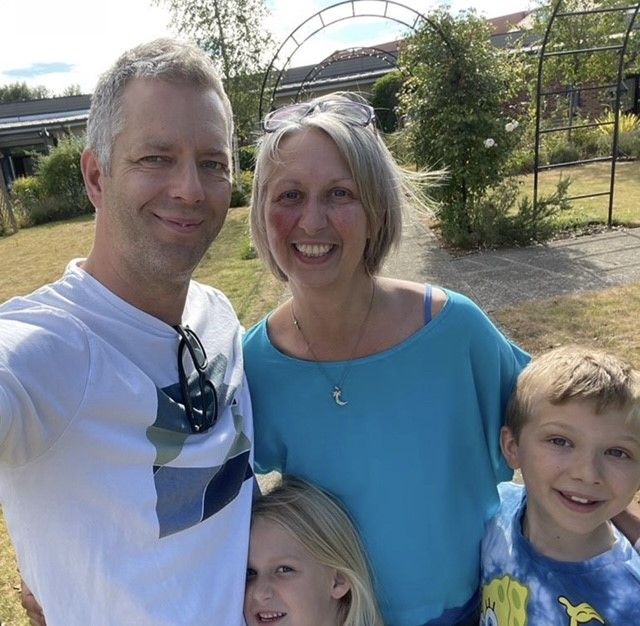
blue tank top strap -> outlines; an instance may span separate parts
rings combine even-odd
[[[425,325],[431,321],[432,317],[432,288],[431,284],[426,284],[426,288],[424,302],[424,321]]]

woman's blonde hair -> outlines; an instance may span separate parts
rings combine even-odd
[[[253,503],[252,520],[260,519],[278,524],[299,541],[316,561],[339,572],[350,583],[350,591],[339,600],[341,626],[384,626],[374,593],[372,580],[362,544],[351,520],[335,499],[317,487],[295,477],[283,477],[281,483],[269,492],[259,497]]]
[[[377,273],[389,252],[399,244],[402,230],[403,213],[410,207],[430,211],[429,203],[421,188],[430,182],[441,179],[441,172],[409,172],[400,167],[389,151],[373,122],[365,126],[357,125],[337,107],[318,109],[307,115],[286,119],[275,131],[265,133],[258,143],[251,201],[251,228],[253,241],[257,252],[275,276],[284,281],[288,279],[278,266],[269,248],[266,230],[265,207],[267,200],[267,190],[271,169],[280,162],[279,151],[283,140],[304,129],[313,129],[321,131],[330,137],[347,164],[357,187],[367,219],[370,235],[364,254],[364,265],[370,275]],[[365,102],[353,94],[334,93],[311,100],[307,103],[311,109],[320,102]]]

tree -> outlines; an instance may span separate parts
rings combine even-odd
[[[26,82],[15,82],[4,85],[0,85],[0,103],[7,103],[34,100],[50,97],[50,93],[48,89],[42,85],[34,87],[30,87]]]
[[[82,95],[82,91],[80,85],[74,83],[64,88],[61,95],[64,96],[71,96]]]
[[[268,14],[263,0],[154,0],[168,5],[179,32],[187,35],[212,57],[220,69],[234,111],[237,138],[243,142],[248,140],[255,127],[259,98],[260,77],[255,75],[265,67],[265,55],[272,44],[271,35],[262,27]]]
[[[610,46],[621,44],[628,25],[628,16],[625,11],[607,13],[603,12],[581,15],[557,16],[549,34],[546,52],[554,52]],[[544,61],[544,77],[546,86],[569,85],[597,85],[616,82],[619,60],[618,51],[610,50],[586,53],[562,55],[549,57]],[[600,0],[596,3],[591,0],[560,0],[559,13],[574,13],[595,8],[602,9],[622,6],[621,0]],[[534,14],[533,30],[542,40],[557,0],[538,0],[538,7]],[[628,69],[637,66],[640,53],[640,39],[636,34],[630,38],[624,65]]]
[[[397,111],[399,103],[399,96],[404,80],[402,72],[395,70],[388,73],[376,81],[372,88],[372,97],[371,102],[376,110],[376,115],[380,123],[382,130],[386,133],[390,133],[396,130],[398,125],[398,120]]]
[[[475,212],[489,189],[499,184],[505,176],[508,159],[517,142],[515,129],[518,110],[508,104],[523,90],[519,57],[500,50],[492,45],[488,24],[471,12],[463,12],[453,16],[441,8],[428,15],[429,20],[407,43],[400,57],[400,67],[408,74],[401,97],[401,107],[407,118],[407,130],[416,165],[447,169],[447,175],[443,183],[433,191],[440,204],[439,214],[444,236],[468,246],[465,237],[472,237]]]

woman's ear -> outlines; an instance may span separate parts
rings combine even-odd
[[[500,434],[500,443],[503,454],[509,466],[514,470],[520,468],[519,453],[518,455],[519,448],[516,436],[514,434],[511,428],[507,426],[502,426]]]
[[[344,597],[351,589],[351,585],[349,581],[346,576],[340,572],[334,569],[334,573],[332,578],[331,597],[334,599],[338,600]]]

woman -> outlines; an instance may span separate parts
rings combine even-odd
[[[265,118],[254,181],[251,223],[256,249],[277,277],[287,282],[292,296],[251,330],[245,338],[245,365],[254,405],[257,470],[279,470],[315,483],[340,498],[353,516],[371,561],[386,625],[419,626],[426,624],[477,624],[479,549],[484,523],[499,503],[495,484],[511,475],[499,452],[498,435],[505,404],[526,356],[509,342],[474,304],[458,293],[377,275],[387,254],[400,237],[402,210],[415,197],[408,176],[397,166],[374,127],[372,107],[336,94],[277,110]]]

